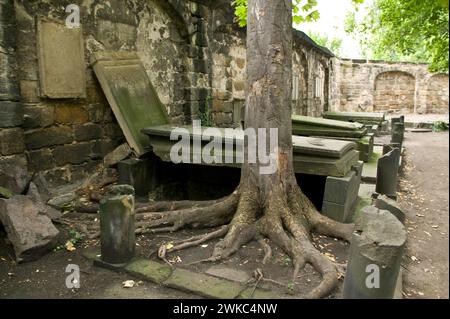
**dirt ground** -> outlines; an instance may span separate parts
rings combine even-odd
[[[407,213],[409,238],[404,263],[404,297],[409,298],[448,298],[448,266],[449,256],[448,229],[448,205],[449,133],[407,133],[405,146],[407,147],[405,171],[401,181],[400,203]],[[16,265],[12,258],[13,251],[6,243],[4,234],[0,229],[0,298],[169,298],[186,299],[199,297],[149,283],[138,282],[138,287],[128,289],[122,288],[122,282],[135,278],[96,267],[82,257],[83,248],[87,247],[98,246],[98,241],[86,241],[76,244],[77,249],[72,252],[61,249],[47,255],[37,261],[24,264]],[[224,266],[243,271],[250,276],[257,267],[262,268],[265,277],[278,281],[282,285],[271,283],[261,283],[258,287],[275,289],[280,292],[280,297],[289,298],[289,288],[292,271],[290,259],[281,251],[275,247],[272,260],[265,266],[260,265],[263,255],[261,247],[253,241],[231,258],[224,262]],[[215,240],[207,245],[168,255],[168,259],[178,266],[202,272],[208,269],[213,264],[200,264],[188,266],[185,264],[207,257],[211,254]],[[157,248],[160,243],[188,237],[199,233],[191,231],[183,231],[176,234],[169,234],[157,236],[139,236],[137,254],[146,257]],[[325,238],[316,238],[318,248],[330,258],[339,263],[346,263],[348,244]],[[300,273],[296,281],[296,293],[305,292],[318,284],[320,277],[310,266]],[[67,274],[65,270],[68,264],[77,264],[81,271],[81,289],[67,289],[65,283]],[[337,298],[342,288],[342,278],[339,287],[329,298]],[[69,236],[65,227],[61,241],[61,245],[65,243]],[[156,259],[155,254],[151,258]]]
[[[407,215],[408,243],[404,263],[404,297],[409,298],[449,298],[449,132],[443,133],[407,133],[405,145],[406,149],[406,163],[403,175],[400,182],[401,188],[399,199],[401,205]]]

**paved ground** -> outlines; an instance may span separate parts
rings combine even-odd
[[[401,181],[400,203],[407,213],[408,245],[404,265],[404,297],[409,298],[449,298],[449,132],[444,133],[406,133],[406,165],[404,175]]]

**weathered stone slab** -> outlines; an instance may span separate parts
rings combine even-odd
[[[135,227],[134,204],[134,190],[131,186],[125,185],[118,185],[111,188],[110,190],[100,202],[100,223],[101,237],[100,235],[102,261],[113,264],[125,263],[129,261],[134,257],[135,249]]]
[[[369,160],[370,161],[365,162],[363,167],[362,180],[363,181],[367,183],[371,183],[375,184],[377,180],[378,161],[379,159],[383,154],[383,148],[379,146],[375,146],[372,154]]]
[[[38,40],[38,54],[41,91],[42,96],[55,99],[66,98],[82,98],[86,97],[86,70],[84,56],[83,36],[81,28],[67,28],[64,24],[48,20],[40,19],[37,24]]]
[[[163,283],[165,286],[190,292],[209,298],[220,299],[233,299],[239,296],[245,287],[235,282],[230,281],[203,274],[197,273],[182,269],[176,269],[170,278]]]
[[[45,215],[51,219],[52,221],[61,217],[62,215],[61,211],[54,208],[45,204],[36,185],[35,186],[34,182],[30,182],[27,194],[28,197],[33,200],[40,213]]]
[[[219,278],[223,278],[228,280],[237,282],[241,283],[245,283],[251,278],[246,272],[222,266],[213,266],[208,269],[207,269],[205,273]]]
[[[151,260],[139,258],[140,259],[133,260],[125,266],[125,270],[131,274],[139,278],[159,284],[167,280],[171,275],[173,270],[170,266],[152,261]]]
[[[336,137],[359,138],[363,137],[367,133],[367,129],[361,124],[318,118],[294,115],[292,118],[292,131],[294,135],[307,136],[319,136]]]
[[[305,148],[298,144],[294,148],[294,169],[296,173],[300,173],[325,176],[335,176],[342,177],[346,175],[358,161],[359,156],[359,152],[355,150],[355,144],[344,141],[329,140],[324,144],[314,146],[314,139],[310,139],[313,143],[308,143]],[[170,141],[170,126],[165,126],[161,127],[152,127],[143,130],[149,137],[153,152],[164,161],[171,162],[170,153],[172,146],[178,141]],[[240,167],[241,163],[225,163],[224,157],[221,163],[201,163],[204,165],[211,165],[233,167]],[[302,154],[303,150],[309,153],[312,151],[318,154],[323,154],[323,156],[318,155]],[[342,158],[330,157],[330,155],[337,156],[343,152]],[[297,140],[302,138],[304,142],[309,138],[296,136]],[[194,155],[191,147],[190,153],[191,162]],[[327,145],[333,145],[333,149],[327,149]],[[241,152],[241,148],[238,148],[237,155]],[[234,140],[235,146],[236,147],[236,140]],[[194,154],[198,156],[201,154]]]
[[[293,136],[292,139],[294,155],[304,155],[331,158],[341,158],[350,151],[356,149],[356,144],[352,142],[339,140],[334,140],[318,138],[298,136]],[[150,143],[152,140],[153,136],[166,137],[169,142],[174,144],[178,141],[170,141],[171,132],[175,129],[183,129],[190,134],[191,141],[195,138],[201,139],[202,137],[201,132],[194,131],[193,126],[183,126],[161,125],[159,126],[148,127],[142,130],[146,134],[150,137]],[[207,135],[211,136],[210,140],[217,138],[223,139],[223,141],[231,139],[238,151],[241,150],[244,143],[244,130],[236,130],[233,136],[226,135],[225,129],[219,128],[215,128],[215,131]]]
[[[308,116],[292,115],[292,120],[293,124],[300,124],[311,125],[317,127],[323,127],[339,129],[350,131],[359,131],[364,130],[364,124],[354,122],[354,123],[340,121],[336,120],[332,120],[324,118],[319,118]]]
[[[365,207],[355,225],[355,231],[352,238],[350,248],[350,256],[344,283],[343,297],[347,299],[389,299],[393,298],[397,283],[403,253],[406,241],[406,230],[399,220],[389,212],[384,210],[380,210],[372,206]]]
[[[59,232],[48,217],[40,213],[39,209],[35,204],[33,200],[23,195],[17,195],[10,199],[0,199],[0,220],[5,228],[9,239],[14,248],[17,261],[22,262],[36,260],[46,253],[52,250],[56,245]]]
[[[110,167],[115,165],[121,161],[125,159],[132,154],[132,151],[128,144],[129,143],[124,143],[105,156],[103,162],[106,167]]]
[[[400,156],[400,149],[396,148],[379,158],[378,162],[377,171],[376,192],[387,196],[396,199],[397,197],[397,192],[398,176]]]
[[[0,186],[8,189],[16,194],[22,194],[26,189],[31,179],[31,177],[27,171],[27,167],[20,165],[16,165],[4,163],[0,163]]]
[[[361,123],[367,125],[381,124],[385,119],[385,113],[367,112],[333,112],[329,111],[322,114],[325,119],[330,119],[342,121],[352,122],[356,122]]]
[[[133,52],[100,52],[94,54],[91,58],[91,63],[103,90],[129,145],[140,156],[148,151],[149,143],[148,138],[140,131],[146,127],[165,124],[170,122],[165,108],[152,85],[144,68],[137,54]]]

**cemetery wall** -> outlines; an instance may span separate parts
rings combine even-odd
[[[228,127],[241,125],[244,114],[246,49],[245,29],[237,27],[229,0],[210,1],[206,0],[111,0],[107,1],[91,0],[0,0],[0,163],[23,163],[32,172],[43,172],[48,180],[54,184],[68,183],[90,174],[107,154],[126,140],[102,91],[90,64],[90,57],[94,52],[128,50],[137,51],[150,79],[174,124],[190,123],[194,119],[201,119],[204,124]],[[294,114],[318,116],[325,110],[372,110],[375,100],[384,105],[390,104],[398,94],[386,97],[387,86],[383,82],[396,83],[399,92],[407,87],[409,108],[411,104],[411,74],[416,79],[415,110],[436,111],[448,108],[448,89],[442,89],[448,76],[427,74],[425,65],[400,64],[401,68],[383,63],[365,63],[338,60],[328,49],[320,47],[300,31],[294,31],[294,39],[292,104]],[[67,31],[67,37],[55,37],[69,14],[65,8],[72,3],[80,7],[81,29]],[[375,98],[374,87],[380,80],[380,94]],[[402,74],[382,74],[391,69]],[[41,21],[56,23],[44,27]],[[400,83],[396,76],[404,78]]]
[[[339,70],[335,71],[340,74],[337,82],[339,99],[334,102],[334,108],[344,111],[390,111],[396,113],[449,113],[449,79],[448,74],[433,74],[429,72],[427,64],[405,63],[391,63],[383,61],[349,60],[340,60]]]

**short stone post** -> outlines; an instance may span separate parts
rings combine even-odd
[[[343,295],[343,299],[393,299],[396,288],[400,271],[402,257],[406,240],[406,230],[400,221],[388,211],[378,209],[372,206],[364,208],[360,217],[357,221],[355,227],[355,231],[351,240],[350,255],[344,282]]]
[[[377,167],[377,171],[376,192],[387,196],[393,199],[397,199],[397,192],[398,176],[400,157],[400,149],[394,148],[389,152],[382,156],[378,161]]]
[[[135,225],[134,202],[134,188],[127,185],[119,185],[111,187],[111,189],[100,202],[101,257],[102,261],[111,264],[121,264],[126,263],[134,257],[135,249]]]

